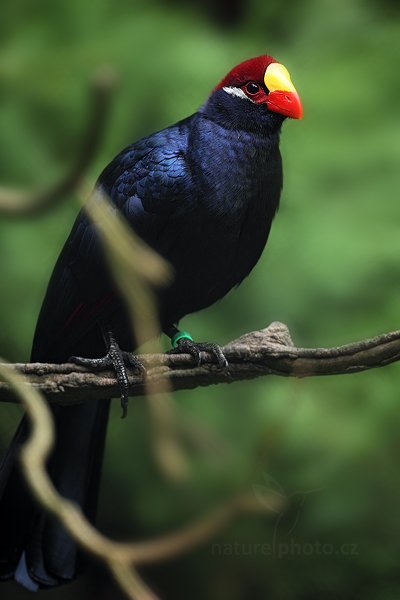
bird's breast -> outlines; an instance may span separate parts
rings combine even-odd
[[[183,310],[182,315],[212,304],[245,278],[257,262],[267,241],[271,223],[278,206],[282,180],[281,163],[278,145],[243,134],[211,126],[202,131],[198,141],[199,145],[194,144],[190,167],[194,177],[195,206],[190,214],[185,215],[177,228],[170,259],[176,270],[176,279],[171,292],[171,297],[181,296]]]

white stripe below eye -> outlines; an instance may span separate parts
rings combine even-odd
[[[239,97],[239,98],[247,100],[251,102],[253,102],[245,93],[243,90],[237,87],[231,86],[225,86],[227,87],[223,87],[223,90],[229,94],[233,96]]]

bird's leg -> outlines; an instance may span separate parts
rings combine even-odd
[[[171,340],[172,349],[167,352],[167,354],[188,354],[192,356],[197,366],[200,366],[204,361],[201,354],[202,352],[206,352],[213,356],[217,363],[220,369],[226,369],[228,366],[228,362],[219,345],[215,343],[199,342],[194,342],[189,333],[181,331],[174,326],[171,326],[164,328],[164,332]]]
[[[121,350],[112,332],[108,330],[102,330],[103,335],[108,351],[104,357],[98,358],[70,357],[69,361],[79,365],[97,369],[108,368],[110,367],[114,369],[120,389],[121,397],[122,418],[126,418],[128,406],[128,400],[129,382],[126,367],[128,365],[138,370],[144,375],[145,373],[145,367],[132,353]]]

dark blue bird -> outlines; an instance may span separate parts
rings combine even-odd
[[[244,279],[259,259],[267,240],[272,221],[278,207],[282,181],[279,135],[285,117],[300,118],[302,112],[300,100],[285,68],[271,57],[264,55],[240,64],[231,71],[212,92],[203,106],[189,118],[128,146],[103,171],[97,184],[109,197],[139,236],[171,263],[176,277],[168,288],[156,291],[162,329],[174,342],[176,352],[188,352],[198,359],[201,350],[209,349],[223,367],[225,359],[216,344],[197,344],[178,330],[177,325],[183,316],[211,305]],[[54,269],[37,323],[31,358],[34,362],[65,362],[72,356],[94,359],[99,363],[113,362],[124,388],[124,360],[141,367],[133,356],[127,354],[136,347],[125,307],[106,265],[95,228],[83,210],[78,216]],[[17,468],[16,456],[29,431],[24,418],[0,467],[0,579],[13,578],[30,590],[55,586],[75,578],[82,568],[83,561],[75,544],[62,527],[34,504]],[[101,401],[66,407],[52,407],[58,440],[48,465],[49,472],[58,490],[79,505],[92,522],[95,515],[109,403]],[[124,403],[126,390],[122,389]]]

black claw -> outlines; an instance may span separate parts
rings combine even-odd
[[[107,368],[111,367],[114,369],[119,386],[121,395],[120,399],[121,403],[122,413],[121,418],[126,418],[128,406],[129,381],[126,368],[126,364],[138,370],[144,376],[146,372],[144,365],[131,353],[121,350],[118,345],[112,333],[108,332],[106,335],[109,347],[108,353],[103,358],[94,358],[70,357],[69,361],[79,365],[97,369]]]
[[[123,351],[124,361],[128,364],[133,368],[137,370],[144,376],[146,373],[146,369],[142,362],[132,353]]]
[[[128,396],[121,394],[121,401],[120,399],[122,412],[121,415],[121,419],[122,419],[126,418],[128,410],[129,399]]]
[[[213,355],[216,359],[218,364],[219,369],[227,369],[228,367],[228,362],[219,345],[214,343],[210,343],[208,344],[204,344],[205,348],[203,349]]]
[[[168,354],[190,354],[194,359],[196,366],[199,366],[206,361],[202,359],[201,353],[204,352],[208,353],[217,361],[218,368],[223,369],[228,369],[228,362],[219,345],[214,343],[197,343],[185,338],[181,338],[178,342],[176,347],[168,352]]]
[[[197,344],[186,338],[181,338],[178,342],[177,346],[168,352],[168,354],[189,354],[194,360],[196,366],[201,366],[201,354]]]

